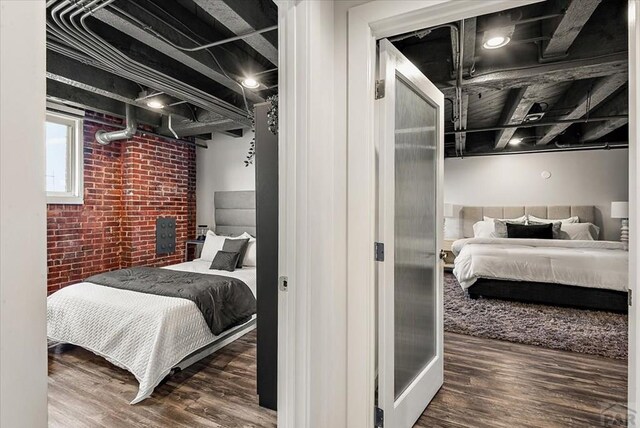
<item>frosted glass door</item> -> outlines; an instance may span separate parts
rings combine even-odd
[[[443,342],[442,267],[439,257],[443,231],[442,202],[443,128],[444,97],[426,77],[385,39],[380,44],[380,77],[384,80],[385,96],[377,101],[379,178],[378,183],[379,216],[378,229],[379,240],[385,244],[385,260],[378,265],[378,405],[383,410],[385,427],[410,428],[443,384]]]
[[[436,216],[435,207],[436,181],[436,107],[430,104],[423,96],[406,84],[400,76],[396,76],[395,183],[395,221],[394,301],[395,381],[394,391],[396,399],[412,383],[436,355],[436,280],[437,259],[435,245]]]

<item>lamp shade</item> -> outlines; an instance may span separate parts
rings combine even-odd
[[[447,218],[453,217],[454,213],[454,205],[452,204],[445,203],[444,206],[444,217]]]
[[[615,201],[617,202],[611,202],[611,218],[619,218],[624,219],[628,218],[628,202]]]

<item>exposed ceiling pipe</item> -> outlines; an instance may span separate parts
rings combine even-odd
[[[459,47],[458,50],[457,73],[456,88],[456,101],[458,110],[456,123],[455,125],[458,130],[462,130],[463,103],[462,88],[464,62],[464,20],[460,20],[457,27]],[[459,134],[460,147],[456,149],[459,150],[461,155],[463,155],[465,149],[464,139],[467,134]]]
[[[465,157],[495,156],[498,155],[511,155],[528,154],[539,153],[562,152],[584,150],[584,151],[595,150],[607,150],[627,148],[629,147],[629,142],[606,142],[604,143],[589,145],[576,145],[569,147],[546,148],[542,149],[524,150],[502,151],[496,151],[477,153],[469,152],[465,153]]]
[[[85,53],[123,76],[145,85],[167,93],[176,98],[187,100],[197,106],[216,113],[227,112],[238,121],[243,122],[247,120],[244,112],[240,109],[216,98],[207,93],[157,71],[128,57],[94,32],[88,27],[85,21],[91,14],[111,4],[114,0],[93,0],[89,2],[85,0],[64,0],[60,2],[54,0],[47,4],[52,6],[50,11],[51,21],[47,20],[48,36],[71,46],[79,52]]]
[[[609,116],[601,116],[585,118],[537,122],[513,124],[489,127],[467,129],[462,132],[467,133],[472,133],[501,130],[512,128],[526,128],[548,126],[560,124],[567,124],[580,123],[604,121],[619,119],[628,118],[628,115],[611,115]],[[444,135],[450,135],[460,133],[460,131],[446,131]]]
[[[95,137],[97,142],[102,145],[107,145],[114,141],[128,139],[135,135],[137,128],[137,122],[135,116],[135,111],[133,106],[129,104],[126,104],[126,127],[122,130],[107,132],[103,130],[96,131]]]
[[[151,27],[147,25],[144,29],[157,37],[170,44],[175,48],[187,52],[194,52],[229,43],[235,41],[241,40],[249,37],[267,32],[273,31],[278,29],[278,25],[275,25],[261,29],[246,33],[203,45],[197,46],[192,48],[180,46],[174,43],[167,39],[161,34],[156,31]]]

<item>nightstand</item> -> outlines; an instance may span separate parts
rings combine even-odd
[[[444,240],[442,249],[445,253],[444,264],[444,271],[452,271],[454,267],[454,263],[455,257],[452,251],[452,245],[455,240]]]
[[[191,239],[186,241],[185,246],[185,261],[190,261],[194,259],[199,258],[204,244],[204,240]],[[193,248],[193,257],[189,258],[191,248]]]

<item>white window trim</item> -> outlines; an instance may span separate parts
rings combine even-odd
[[[70,179],[72,192],[53,192],[47,191],[47,204],[71,204],[80,205],[84,203],[83,197],[84,189],[83,173],[84,169],[83,164],[83,119],[77,117],[55,112],[47,111],[46,117],[46,121],[70,126],[72,133],[71,139],[73,144],[70,144],[68,158],[71,163],[69,181]]]

